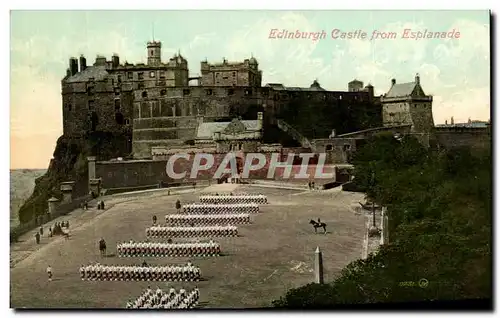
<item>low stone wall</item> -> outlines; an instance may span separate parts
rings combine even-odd
[[[72,200],[71,202],[58,204],[53,212],[49,214],[47,208],[47,212],[45,214],[41,215],[27,223],[23,223],[14,228],[10,232],[10,242],[12,243],[17,241],[20,236],[46,223],[59,217],[67,214],[81,206],[85,202],[91,200],[91,196],[85,196]]]
[[[207,170],[201,170],[191,179],[191,175],[194,159],[194,154],[187,160],[182,158],[175,161],[173,165],[173,171],[176,173],[186,173],[182,179],[172,179],[167,173],[168,160],[144,160],[118,161],[96,162],[95,173],[96,178],[100,178],[101,182],[101,188],[107,191],[116,191],[110,189],[128,189],[124,191],[134,191],[129,189],[134,189],[153,188],[160,185],[167,187],[173,184],[206,181],[211,180],[215,182],[214,176],[223,162],[226,153],[213,154],[215,157],[213,166]],[[261,168],[250,172],[247,179],[253,180],[256,179],[274,180],[306,183],[311,180],[317,183],[322,183],[335,181],[336,165],[324,165],[323,170],[318,170],[316,165],[309,165],[304,176],[300,175],[302,165],[293,165],[277,167],[271,178],[268,178],[269,167],[271,161],[272,153],[263,153],[266,159],[265,165]],[[317,170],[325,174],[333,174],[332,178],[324,179],[317,176]],[[241,170],[246,158],[238,158],[237,161]],[[229,173],[221,174],[221,180],[230,177]],[[279,157],[278,160],[283,163],[284,158]],[[290,174],[285,173],[288,169],[290,170]],[[202,159],[202,164],[206,163]]]

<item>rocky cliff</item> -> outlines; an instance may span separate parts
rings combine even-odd
[[[19,221],[26,224],[37,216],[45,213],[48,209],[47,200],[52,197],[61,198],[60,183],[67,181],[75,181],[73,196],[76,197],[85,195],[88,191],[87,186],[88,181],[87,156],[97,156],[101,160],[107,160],[116,157],[126,157],[130,152],[131,147],[130,143],[132,135],[128,132],[116,134],[101,132],[93,132],[79,138],[69,138],[62,136],[58,139],[54,154],[47,171],[44,175],[36,179],[33,193],[19,210]]]

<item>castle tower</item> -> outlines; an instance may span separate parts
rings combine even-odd
[[[362,91],[363,89],[363,82],[356,79],[354,79],[354,80],[348,83],[348,91],[351,92],[355,92]]]
[[[416,74],[414,82],[396,84],[396,79],[391,79],[391,86],[388,92],[381,98],[382,108],[382,114],[384,126],[388,126],[411,125],[411,131],[418,135],[426,136],[432,131],[434,124],[432,110],[432,105],[433,97],[424,93],[421,85],[420,76]]]
[[[151,66],[161,65],[161,42],[159,41],[151,41],[147,43],[147,49],[148,55],[147,64]]]

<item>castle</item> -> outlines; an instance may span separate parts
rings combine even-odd
[[[252,57],[241,62],[230,62],[224,59],[221,63],[210,64],[206,61],[201,62],[201,77],[189,77],[188,61],[178,52],[166,62],[161,59],[161,42],[153,41],[147,43],[147,64],[121,64],[119,55],[113,55],[110,61],[99,55],[93,65],[88,65],[85,57],[71,58],[66,76],[62,80],[62,95],[64,135],[71,137],[81,137],[92,131],[100,131],[127,134],[130,140],[130,151],[136,159],[152,158],[152,149],[159,147],[167,148],[184,146],[195,143],[200,124],[206,125],[211,122],[229,121],[239,117],[245,120],[257,120],[258,113],[263,113],[263,127],[276,126],[280,114],[292,101],[302,100],[321,103],[336,102],[340,105],[348,104],[355,108],[358,103],[366,103],[379,112],[372,85],[364,87],[361,81],[350,82],[348,91],[326,91],[315,79],[309,88],[289,87],[273,83],[262,86],[262,74],[257,59]]]
[[[103,132],[125,137],[126,150],[123,154],[126,160],[109,160],[112,158],[89,157],[89,187],[99,194],[99,189],[126,189],[150,187],[173,182],[165,174],[166,161],[175,153],[209,152],[214,154],[259,152],[268,155],[278,152],[286,160],[287,153],[326,153],[327,164],[336,165],[347,163],[351,155],[368,136],[387,130],[394,134],[413,134],[425,145],[430,145],[432,139],[443,145],[460,145],[487,144],[489,132],[462,128],[458,134],[457,128],[435,127],[432,114],[432,97],[424,93],[418,73],[412,82],[398,83],[393,78],[385,95],[375,96],[373,86],[356,79],[348,83],[346,91],[327,91],[315,79],[309,87],[291,87],[278,83],[262,84],[262,74],[257,59],[252,56],[242,62],[230,62],[225,59],[220,63],[200,62],[200,76],[190,77],[188,62],[179,52],[167,61],[162,60],[161,41],[147,42],[147,64],[121,64],[118,55],[113,55],[110,61],[99,55],[92,66],[88,66],[85,56],[70,59],[66,76],[62,80],[64,137],[86,139],[90,132]],[[187,165],[177,169],[190,169]]]

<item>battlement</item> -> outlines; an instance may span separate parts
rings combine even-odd
[[[224,58],[223,59],[222,63],[210,63],[206,60],[201,62],[201,69],[203,70],[207,70],[225,68],[248,68],[253,64],[249,62],[252,60],[250,59],[245,59],[243,62],[239,61],[229,61]],[[255,64],[257,64],[255,59],[253,58],[251,59],[255,60]]]
[[[147,43],[147,47],[150,48],[154,47],[159,48],[163,47],[162,46],[162,45],[161,41],[156,41],[152,40],[154,41],[148,41]]]

